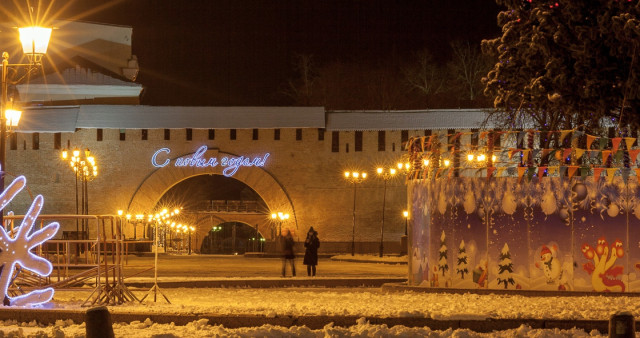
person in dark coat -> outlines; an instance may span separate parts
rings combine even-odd
[[[286,233],[282,240],[283,242],[283,256],[282,273],[282,277],[286,277],[286,267],[287,263],[290,263],[292,272],[292,276],[296,277],[295,267],[294,240],[290,231],[291,230],[286,230]]]
[[[317,231],[315,231],[312,226],[307,234],[307,236],[304,244],[305,248],[305,253],[303,263],[305,265],[307,265],[307,270],[308,276],[316,276],[316,266],[318,263],[318,249],[320,244]]]

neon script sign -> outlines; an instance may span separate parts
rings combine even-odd
[[[235,157],[226,156],[219,159],[214,157],[206,158],[203,157],[204,153],[209,149],[206,145],[200,147],[193,155],[182,157],[175,159],[173,165],[176,167],[196,167],[201,168],[222,166],[220,167],[225,167],[222,171],[223,175],[227,177],[231,177],[237,172],[240,167],[250,167],[254,166],[259,167],[263,167],[271,153],[267,153],[261,157],[252,158],[243,156]],[[170,165],[171,160],[163,157],[171,152],[169,148],[161,148],[154,153],[151,159],[152,165],[157,168],[161,168]]]

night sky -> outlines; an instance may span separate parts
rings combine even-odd
[[[456,39],[474,42],[499,36],[500,31],[495,19],[500,8],[492,0],[470,0],[460,1],[438,0],[425,1],[413,0],[253,0],[122,0],[54,0],[52,13],[57,13],[58,19],[73,19],[133,26],[133,52],[138,58],[141,69],[138,79],[146,88],[141,103],[151,105],[281,105],[287,102],[277,91],[292,77],[292,58],[297,53],[312,54],[318,63],[340,60],[362,60],[384,63],[393,56],[401,57],[426,47],[442,62],[447,62],[450,41]]]

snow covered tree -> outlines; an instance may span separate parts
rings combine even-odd
[[[459,247],[459,250],[457,258],[457,265],[456,272],[461,275],[461,279],[464,279],[466,273],[468,273],[468,254],[467,256],[464,240],[462,240]]]
[[[446,238],[444,230],[442,231],[441,240],[441,245],[439,251],[438,269],[443,272],[442,273],[443,278],[444,277],[449,269],[447,259],[448,251],[445,240]]]
[[[483,51],[499,60],[485,78],[485,93],[494,100],[495,111],[491,113],[489,119],[501,128],[522,128],[528,124],[542,130],[559,130],[583,127],[585,132],[600,133],[600,121],[605,117],[616,124],[636,126],[640,125],[640,7],[637,2],[610,0],[579,1],[565,0],[495,0],[498,4],[506,8],[498,14],[498,25],[502,27],[502,37],[482,42]],[[544,148],[551,143],[551,139],[542,139]]]
[[[513,270],[513,263],[512,263],[508,245],[507,246],[506,242],[499,256],[499,267],[498,276],[497,281],[498,279],[498,284],[504,284],[504,287],[506,290],[509,284],[513,285],[515,282],[512,276]]]

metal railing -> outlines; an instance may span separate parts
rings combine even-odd
[[[119,217],[110,215],[39,215],[36,221],[40,228],[52,222],[60,223],[61,229],[71,228],[73,221],[80,221],[87,225],[86,230],[80,237],[76,230],[76,236],[62,236],[67,238],[74,237],[81,239],[64,239],[58,234],[56,238],[47,241],[36,248],[34,253],[50,261],[53,266],[53,271],[48,277],[43,277],[32,274],[24,270],[19,270],[14,277],[12,285],[8,291],[12,294],[18,294],[27,290],[45,287],[52,287],[57,290],[78,290],[79,286],[94,279],[94,287],[91,293],[82,305],[108,304],[113,305],[137,299],[124,285],[124,277],[122,272],[123,256],[126,252],[121,220]],[[8,230],[13,230],[15,220],[22,220],[25,215],[13,215],[4,217]]]

